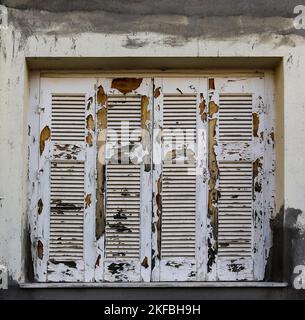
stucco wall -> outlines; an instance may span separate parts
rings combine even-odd
[[[173,58],[194,57],[229,58],[227,66],[239,68],[243,66],[254,67],[255,57],[278,57],[282,59],[275,68],[274,62],[264,64],[275,69],[275,79],[278,111],[276,133],[277,157],[277,215],[272,223],[278,245],[274,247],[274,259],[270,261],[269,274],[276,280],[282,280],[280,263],[284,259],[287,280],[291,280],[293,267],[298,264],[305,264],[305,171],[303,166],[305,155],[305,58],[305,30],[295,30],[293,23],[293,9],[300,1],[234,1],[234,7],[229,0],[207,1],[192,0],[184,1],[121,1],[76,1],[65,3],[58,1],[41,2],[26,0],[9,0],[0,2],[8,8],[8,28],[0,28],[0,226],[0,263],[7,266],[12,280],[20,282],[27,279],[27,237],[26,226],[27,172],[28,168],[27,155],[28,76],[30,67],[65,69],[69,64],[55,58],[83,58],[73,65],[83,69],[94,69],[94,60],[99,70],[101,58],[169,57]],[[201,67],[215,69],[218,60],[208,61]],[[248,63],[240,64],[237,57],[251,58]],[[283,224],[286,232],[284,236],[281,230]],[[166,69],[166,59],[162,63]],[[91,59],[89,65],[86,57]]]

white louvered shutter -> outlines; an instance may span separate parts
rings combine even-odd
[[[204,263],[204,218],[206,210],[206,190],[205,183],[206,161],[206,122],[203,115],[206,96],[203,92],[206,87],[206,82],[198,79],[155,79],[154,126],[154,173],[153,184],[154,208],[153,249],[153,281],[188,281],[203,280],[205,268]]]
[[[98,88],[98,108],[97,113],[100,120],[100,126],[98,134],[101,139],[106,138],[106,148],[101,140],[99,144],[99,159],[105,162],[104,165],[98,164],[98,177],[101,196],[98,202],[100,202],[98,215],[104,224],[98,238],[99,257],[96,278],[106,281],[150,281],[151,259],[151,163],[150,136],[150,111],[152,103],[152,79],[117,78],[119,79],[101,79]]]
[[[94,261],[95,257],[94,246],[94,206],[95,190],[94,131],[95,124],[94,101],[94,82],[89,80],[69,79],[41,79],[41,98],[40,121],[41,132],[40,139],[40,176],[41,196],[40,201],[41,213],[44,217],[43,224],[38,227],[44,228],[45,239],[40,240],[40,253],[46,281],[58,282],[67,281],[92,281],[94,274]]]
[[[208,238],[208,243],[213,244],[210,249],[214,256],[210,266],[211,278],[215,280],[255,280],[254,265],[256,252],[255,243],[259,240],[255,228],[255,213],[263,213],[262,192],[261,187],[264,148],[263,147],[262,134],[264,126],[263,121],[263,114],[264,80],[259,78],[237,79],[217,79],[210,79],[209,105],[210,147],[209,156],[216,155],[216,163],[210,162],[210,188],[209,192],[210,198],[209,216],[213,230],[213,237]]]

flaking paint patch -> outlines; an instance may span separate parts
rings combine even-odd
[[[39,240],[38,239],[37,246],[37,254],[38,258],[42,260],[43,258],[44,252],[44,248],[43,243]]]
[[[86,121],[86,128],[89,130],[94,130],[94,120],[92,115],[91,114],[87,116]]]
[[[210,101],[209,104],[209,116],[212,117],[213,117],[213,115],[217,113],[219,109],[218,105],[217,104],[216,105],[214,101]]]
[[[105,165],[102,165],[98,159],[97,157],[97,179],[96,200],[96,215],[95,219],[96,221],[95,232],[96,238],[97,240],[101,238],[101,237],[105,232],[105,215],[104,200],[105,196],[104,195],[105,173]]]
[[[214,78],[210,78],[208,82],[209,82],[209,90],[215,90],[215,83]]]
[[[49,127],[47,126],[46,125],[42,131],[41,130],[40,137],[40,156],[43,152],[45,147],[45,142],[50,139],[51,135],[51,131]]]
[[[259,121],[260,123],[259,118],[259,117],[257,113],[253,113],[252,115],[253,121],[253,135],[254,137],[258,137]]]
[[[107,127],[107,108],[102,108],[98,110],[97,115],[97,121],[98,129],[106,129]]]
[[[141,97],[141,128],[144,129],[148,130],[148,124],[150,120],[150,110],[148,110],[149,102],[149,101],[148,97],[144,95],[144,96]]]
[[[161,87],[159,87],[155,89],[154,92],[154,98],[156,99],[160,96],[161,92],[161,90],[160,92]]]
[[[255,180],[255,179],[258,175],[259,172],[262,167],[262,164],[260,158],[259,158],[255,160],[253,164],[253,180]]]
[[[89,110],[93,102],[93,97],[91,97],[88,99],[87,106],[87,110]]]
[[[203,94],[200,95],[200,101],[201,99],[199,106],[199,111],[200,117],[203,123],[206,123],[207,119],[206,106],[206,102],[204,98]]]
[[[87,194],[85,198],[85,208],[86,208],[90,207],[91,203],[91,194]]]
[[[217,142],[215,137],[216,135],[216,131],[217,119],[210,119],[209,122],[208,147],[209,155],[208,153],[209,171],[210,175],[209,184],[209,189],[211,190],[215,188],[217,180],[219,175],[219,171],[216,154],[215,150],[215,146],[217,146]]]
[[[122,93],[125,94],[129,93],[135,90],[140,86],[142,82],[142,78],[116,78],[112,80],[111,88],[116,89]]]
[[[162,207],[162,198],[161,194],[162,190],[162,176],[161,174],[157,182],[157,192],[156,196],[157,212],[158,218],[156,228],[157,226],[157,231],[156,229],[157,235],[157,245],[158,251],[157,256],[160,261],[161,257],[161,225]]]
[[[37,207],[38,207],[37,211],[39,215],[42,213],[43,209],[43,202],[41,198],[38,200]]]
[[[149,266],[148,261],[148,260],[147,256],[145,256],[141,264],[146,270]]]
[[[97,94],[97,103],[101,105],[105,105],[107,101],[107,96],[102,86],[101,85],[98,87]]]
[[[99,254],[96,260],[95,267],[101,266],[100,265],[101,255]]]
[[[86,143],[91,147],[93,144],[93,137],[91,133],[89,132],[87,136],[86,137]]]

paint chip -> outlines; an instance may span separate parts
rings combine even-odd
[[[37,207],[38,205],[38,210],[37,211],[39,215],[42,213],[43,209],[43,203],[41,197],[38,201]]]
[[[89,130],[94,130],[94,120],[92,115],[91,114],[87,116],[86,121],[86,128]]]
[[[142,82],[142,78],[116,78],[112,80],[111,88],[116,89],[122,93],[125,94],[129,93],[135,90],[140,86]]]
[[[85,209],[91,205],[91,194],[87,194],[85,198]]]
[[[46,125],[42,131],[41,130],[40,137],[40,154],[41,156],[43,152],[45,147],[45,142],[50,139],[51,135],[51,131],[49,127],[47,126]]]
[[[44,250],[43,243],[39,240],[38,239],[37,246],[37,254],[38,258],[42,260],[43,258]]]
[[[102,86],[101,85],[98,87],[97,94],[97,103],[101,105],[105,105],[107,100],[107,96]]]

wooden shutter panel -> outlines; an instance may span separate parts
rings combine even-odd
[[[41,83],[40,144],[40,176],[41,196],[39,200],[41,211],[41,226],[44,230],[43,238],[39,240],[40,249],[38,251],[44,276],[36,280],[57,282],[66,281],[92,281],[94,276],[94,261],[95,257],[93,236],[94,220],[94,192],[95,185],[94,178],[95,174],[94,147],[95,142],[94,133],[95,128],[94,97],[94,82],[88,80],[72,79],[42,79]]]
[[[212,232],[208,232],[209,255],[208,260],[208,280],[263,280],[264,264],[263,259],[257,259],[262,253],[265,244],[261,245],[262,238],[259,234],[268,222],[261,217],[266,216],[263,200],[263,186],[262,181],[269,177],[264,177],[264,159],[265,155],[264,144],[264,121],[265,117],[264,96],[264,79],[260,78],[236,79],[209,79],[209,171],[210,175],[209,186],[209,218]],[[273,196],[268,193],[265,198]]]
[[[205,249],[204,244],[204,232],[205,226],[204,215],[206,204],[206,190],[204,177],[206,168],[205,139],[206,126],[205,107],[205,95],[203,91],[206,87],[205,82],[198,79],[155,79],[154,126],[154,166],[153,193],[154,197],[153,260],[153,281],[186,281],[203,280],[205,269],[203,262]]]
[[[99,103],[97,112],[99,120],[98,143],[99,148],[98,163],[98,181],[100,198],[98,199],[97,212],[98,219],[103,222],[98,237],[98,260],[96,274],[97,281],[150,281],[151,259],[151,184],[150,113],[152,102],[152,79],[116,78],[118,79],[101,79],[97,91],[98,103]]]

